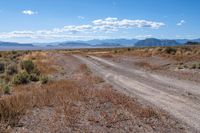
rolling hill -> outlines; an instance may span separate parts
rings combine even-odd
[[[180,43],[179,43],[174,40],[162,40],[153,38],[149,38],[144,40],[139,41],[136,43],[135,44],[136,47],[153,46],[173,46],[180,45]]]

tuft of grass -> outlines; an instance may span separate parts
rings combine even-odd
[[[90,75],[91,74],[91,70],[88,68],[86,64],[81,64],[79,68],[79,71],[84,73],[86,75]]]
[[[22,61],[21,64],[21,68],[25,70],[29,73],[32,73],[36,68],[34,64],[31,60],[24,60],[26,61]]]
[[[197,68],[200,69],[200,61],[197,65]]]
[[[43,75],[41,75],[40,78],[41,83],[44,84],[48,83],[49,79],[47,76]]]
[[[92,77],[95,84],[97,84],[105,82],[104,79],[98,76],[94,76]]]
[[[200,69],[200,63],[196,63],[192,64],[190,68],[193,69]]]
[[[177,49],[172,47],[168,47],[164,49],[164,52],[168,54],[173,54],[174,55],[176,53]]]
[[[10,85],[11,84],[4,84],[3,86],[3,90],[4,94],[10,94],[12,89]]]
[[[17,68],[17,64],[16,63],[12,63],[8,65],[6,69],[6,74],[8,75],[12,75],[17,73],[18,72]]]
[[[191,69],[196,69],[196,64],[192,64]]]
[[[0,73],[4,73],[5,69],[5,64],[2,62],[0,62]]]
[[[33,73],[29,75],[29,80],[35,82],[39,81],[40,80],[38,75],[34,73]]]
[[[108,58],[112,58],[114,56],[110,53],[105,54],[101,55],[101,57]]]
[[[30,79],[29,81],[30,75],[25,71],[23,71],[19,73],[14,76],[13,83],[17,85],[21,84],[25,84],[29,83]]]
[[[158,120],[161,116],[161,114],[157,111],[151,107],[144,107],[146,108],[142,108],[139,112],[139,116],[143,118],[153,118],[151,117],[158,118]]]

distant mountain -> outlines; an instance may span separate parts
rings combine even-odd
[[[101,43],[103,44],[91,45],[89,46],[96,47],[120,47],[125,46],[117,43]]]
[[[123,45],[116,43],[108,43],[94,44],[96,45],[82,42],[63,42],[65,43],[60,43],[56,46],[63,47],[68,47],[75,48],[73,47],[78,48],[78,47],[82,48],[86,48],[87,46],[87,48],[92,47],[90,48],[95,47],[120,47]]]
[[[153,38],[149,38],[144,40],[138,41],[139,42],[135,43],[135,46],[139,47],[142,46],[140,47],[147,46],[175,46],[180,44],[178,43],[174,40],[162,40]]]
[[[200,38],[198,39],[176,39],[175,41],[179,43],[184,44],[188,42],[196,42],[200,43]]]
[[[22,44],[14,42],[0,42],[0,46],[7,47],[32,47],[35,45],[31,44]]]
[[[162,40],[154,38],[151,38],[143,40],[131,39],[101,39],[103,40],[97,39],[85,41],[80,40],[74,41],[57,42],[49,43],[37,43],[33,45],[39,46],[56,47],[67,47],[78,48],[78,47],[82,48],[89,47],[87,48],[94,47],[126,47],[143,46],[172,46],[184,44],[188,42],[189,41],[196,42],[194,41],[200,42],[200,39],[195,39],[195,41],[187,39],[179,39],[175,40],[163,39]]]
[[[177,39],[175,40],[177,43],[184,44],[186,43],[190,40],[187,39]]]
[[[90,46],[90,44],[78,42],[62,42],[64,43],[59,43],[58,46],[65,47],[86,47]]]
[[[48,45],[45,46],[47,47],[54,47],[54,45],[52,45],[48,44]]]
[[[200,45],[200,43],[196,41],[197,42],[189,41],[186,43],[184,44],[187,45]]]
[[[196,42],[200,43],[200,37],[199,39],[194,39],[190,41],[195,42]]]
[[[132,47],[137,46],[135,47],[152,46],[169,46],[184,45],[188,43],[186,42],[191,42],[196,43],[194,42],[200,43],[200,38],[198,39],[177,39],[173,40],[163,39],[149,38],[144,40],[130,39],[101,39],[103,40],[97,39],[85,41],[78,40],[76,41],[54,42],[46,43],[28,43],[24,44],[15,42],[1,42],[0,40],[0,51],[3,50],[18,50],[25,49],[23,50],[42,49],[53,49],[72,48],[95,48],[118,47]]]
[[[92,45],[107,44],[116,44],[125,45],[132,46],[139,40],[135,39],[106,39],[102,40],[94,39],[96,40],[83,41],[81,41]]]

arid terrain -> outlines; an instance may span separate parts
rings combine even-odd
[[[13,51],[0,53],[0,76],[1,80],[0,95],[0,132],[16,133],[33,133],[50,132],[54,133],[69,132],[130,132],[139,132],[144,133],[148,132],[165,133],[185,133],[192,132],[196,133],[200,132],[200,46],[183,46],[181,47],[123,48],[109,49],[89,49],[38,51]]]

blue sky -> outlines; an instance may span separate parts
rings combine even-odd
[[[49,42],[71,40],[85,40],[96,39],[119,38],[135,38],[140,39],[152,37],[159,38],[166,38],[170,39],[179,38],[186,38],[191,39],[200,37],[200,31],[199,22],[200,18],[199,11],[200,0],[5,0],[0,2],[0,40],[3,41],[32,42]]]

